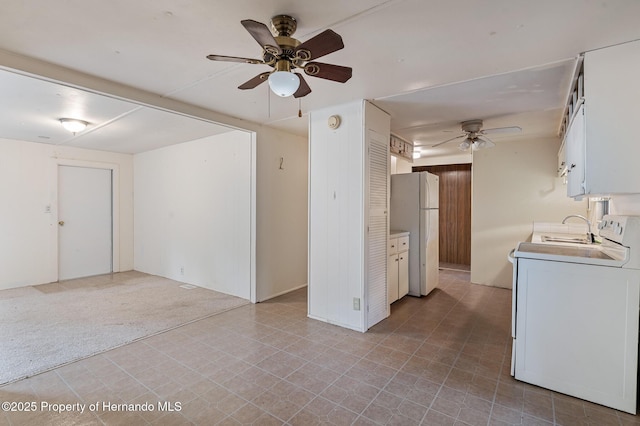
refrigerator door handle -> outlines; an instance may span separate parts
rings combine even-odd
[[[428,173],[425,177],[425,181],[427,189],[425,194],[426,196],[425,203],[422,207],[427,208],[430,209],[435,207],[431,204],[432,192],[431,184],[429,180],[429,176]]]
[[[428,208],[430,207],[429,203],[430,197],[430,190],[429,181],[426,174],[425,173],[424,180],[425,189],[424,194],[424,199],[421,208]],[[428,230],[428,225],[427,228]]]
[[[423,238],[427,241],[430,237],[429,233],[430,227],[430,216],[429,214],[425,214],[426,219],[425,222],[425,226]]]
[[[422,204],[422,208],[425,209],[429,209],[433,207],[431,204],[431,185],[429,182],[429,175],[425,173],[424,178],[424,182],[426,190],[424,194],[424,201]],[[428,226],[427,229],[429,229]]]

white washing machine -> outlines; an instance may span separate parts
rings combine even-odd
[[[599,226],[602,244],[565,245],[530,243],[520,243],[513,254],[514,271],[512,333],[513,338],[512,373],[516,379],[630,413],[636,414],[638,375],[638,341],[640,306],[640,217],[606,215]]]

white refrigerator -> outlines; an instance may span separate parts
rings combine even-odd
[[[426,296],[438,285],[439,258],[439,212],[438,208],[439,192],[439,176],[426,172],[415,172],[417,173],[399,174],[391,175],[390,216],[390,228],[394,231],[410,231],[409,252],[409,295],[416,296]]]

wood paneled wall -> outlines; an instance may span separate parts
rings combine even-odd
[[[413,167],[412,172],[426,171],[438,175],[440,179],[439,190],[439,242],[440,262],[464,265],[470,265],[471,255],[471,164],[457,164],[453,165],[427,166]]]

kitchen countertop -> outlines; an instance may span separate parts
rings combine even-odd
[[[397,238],[407,236],[411,235],[409,231],[395,230],[391,230],[389,236],[389,238]]]
[[[584,248],[585,252],[581,253],[587,259],[591,258],[591,255],[587,253],[589,249],[598,249],[599,243],[588,243],[587,238],[588,227],[586,223],[569,223],[565,224],[552,222],[533,222],[533,229],[531,239],[526,242],[522,242],[513,250],[508,254],[507,259],[512,264],[514,260],[514,255],[522,256],[524,252],[528,253],[523,257],[546,258],[550,255],[560,256],[562,258],[573,257],[582,257],[575,252],[570,252],[572,248]],[[562,247],[568,247],[568,251],[563,252]]]
[[[627,260],[625,257],[615,258],[604,252],[600,248],[598,244],[571,244],[553,244],[525,242],[520,242],[512,256],[520,258],[534,259],[586,264],[595,265],[618,267],[622,266]]]

